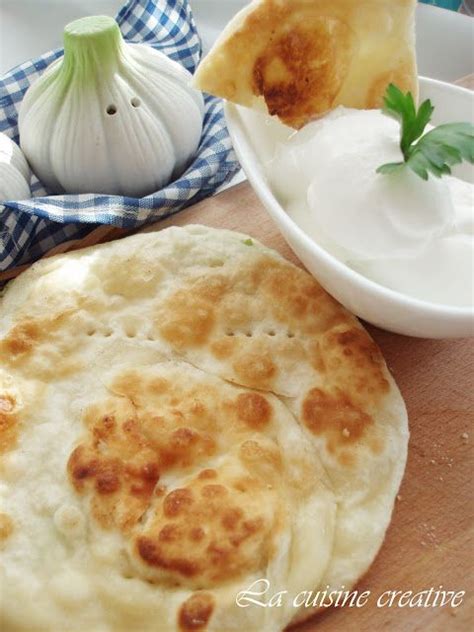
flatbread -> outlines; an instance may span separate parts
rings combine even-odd
[[[391,81],[404,91],[410,90],[415,97],[418,93],[415,48],[415,0],[254,0],[231,20],[209,53],[200,64],[194,79],[195,86],[204,91],[244,106],[267,110],[289,126],[299,128],[312,119],[340,105],[361,109],[379,108],[387,86]]]
[[[383,541],[405,465],[408,435],[405,405],[378,349],[357,320],[337,303],[308,274],[243,234],[199,226],[186,226],[128,238],[38,262],[8,286],[0,305],[0,541],[1,628],[4,632],[77,631],[105,632],[194,630],[277,631],[311,611],[293,606],[293,598],[302,591],[352,586],[366,571]],[[237,606],[236,596],[259,580],[270,582],[266,596],[285,590],[281,607]]]

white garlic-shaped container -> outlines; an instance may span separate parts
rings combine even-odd
[[[64,28],[64,56],[56,62],[28,89],[21,106],[19,117],[20,144],[34,172],[50,192],[57,193],[102,193],[140,197],[158,190],[184,171],[198,148],[202,130],[204,105],[202,95],[190,86],[191,74],[180,65],[147,45],[125,43],[115,19],[103,16],[91,16],[74,21]]]
[[[11,200],[23,200],[31,197],[31,193],[29,184],[31,173],[26,159],[18,145],[5,134],[0,132],[0,202]]]

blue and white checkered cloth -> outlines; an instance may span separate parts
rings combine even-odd
[[[0,203],[0,272],[21,264],[32,262],[57,245],[69,240],[82,238],[101,223],[126,228],[133,228],[165,217],[214,193],[217,188],[232,178],[239,168],[226,127],[221,101],[206,95],[203,133],[196,157],[183,175],[160,191],[139,199],[131,197],[87,194],[71,195],[49,195],[37,178],[32,181],[33,199]],[[126,40],[137,43],[147,43],[194,72],[202,53],[200,41],[188,0],[129,0],[118,13],[116,19]],[[33,81],[55,60],[63,54],[63,50],[55,50],[13,69],[0,80],[0,130],[18,143],[18,110],[24,94]]]

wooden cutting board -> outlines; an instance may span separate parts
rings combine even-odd
[[[295,628],[294,632],[340,632],[349,628],[361,632],[377,632],[381,630],[392,632],[452,632],[474,630],[474,564],[474,449],[474,339],[434,341],[404,337],[367,326],[370,333],[379,345],[406,401],[409,417],[411,435],[407,468],[388,533],[378,557],[358,586],[359,591],[372,591],[367,605],[359,609],[330,609]],[[168,226],[195,223],[237,230],[249,234],[301,266],[247,183],[243,183],[196,205],[145,230],[160,230]],[[377,608],[376,599],[386,590],[406,592],[437,589],[441,586],[446,590],[466,591],[462,605],[457,608]],[[56,248],[58,252],[124,236],[125,231],[102,226],[81,242],[70,243]],[[0,275],[0,281],[16,275],[17,270]],[[468,86],[473,82],[470,76],[461,83]]]

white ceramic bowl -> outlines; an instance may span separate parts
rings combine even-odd
[[[288,129],[266,115],[227,103],[226,114],[229,129],[237,155],[252,187],[293,251],[330,294],[356,315],[373,324],[396,333],[427,338],[461,337],[474,335],[474,311],[468,307],[455,307],[425,302],[390,289],[370,280],[342,263],[315,242],[291,219],[273,194],[265,177],[263,165],[272,155],[276,142],[288,136]],[[430,98],[436,107],[433,123],[470,120],[474,119],[474,97],[472,91],[430,79],[420,78],[421,99]],[[474,171],[470,165],[461,165],[454,173],[459,177],[472,181]]]

